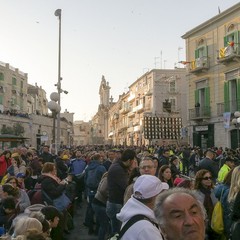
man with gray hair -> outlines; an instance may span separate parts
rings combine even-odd
[[[205,240],[205,211],[203,205],[199,202],[194,194],[190,190],[182,188],[174,188],[176,189],[171,189],[160,194],[156,200],[154,212],[156,218],[160,226],[166,240],[193,240]]]

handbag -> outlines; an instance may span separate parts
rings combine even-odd
[[[222,191],[220,199],[216,204],[214,207],[212,215],[211,223],[211,227],[216,233],[221,234],[224,232],[224,228],[223,215],[223,208],[221,202],[222,195],[223,191]]]
[[[53,206],[55,206],[59,211],[63,211],[63,210],[67,209],[71,202],[69,198],[67,197],[65,193],[63,193],[57,198],[53,199]]]

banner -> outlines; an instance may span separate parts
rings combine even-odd
[[[224,128],[229,128],[230,126],[230,124],[231,112],[224,112],[223,115]]]

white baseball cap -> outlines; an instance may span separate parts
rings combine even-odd
[[[164,190],[165,190],[169,189],[169,185],[166,183],[160,181],[160,179],[155,176],[144,174],[137,178],[136,182],[134,184],[133,188],[134,192],[133,196],[137,199],[147,199],[156,196],[161,192]]]

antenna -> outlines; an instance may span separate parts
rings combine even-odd
[[[178,47],[178,68],[180,68],[180,62],[179,64],[180,60],[180,52],[183,48],[182,47]]]
[[[154,57],[154,61],[155,69],[157,68],[157,62],[158,64],[157,59],[161,58],[159,57]]]
[[[162,49],[160,52],[160,63],[161,63],[160,67],[162,70]]]

